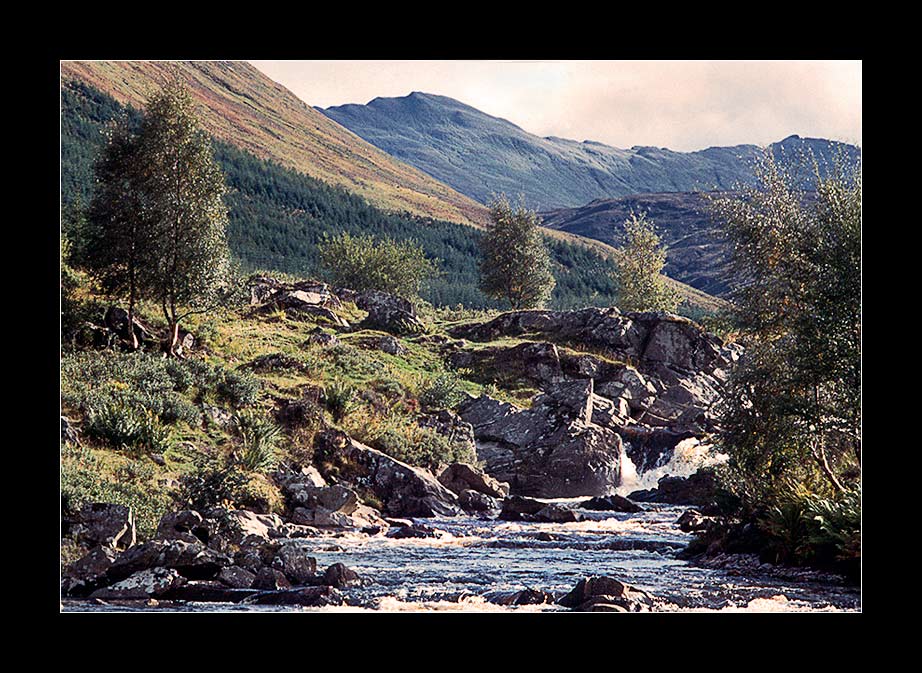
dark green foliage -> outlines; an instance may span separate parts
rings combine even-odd
[[[438,261],[428,259],[420,246],[412,241],[396,241],[388,236],[377,239],[371,236],[352,236],[347,231],[334,236],[325,236],[319,245],[319,258],[323,276],[335,286],[349,288],[359,292],[370,290],[380,290],[412,300],[418,299],[421,290],[430,280],[439,277]]]
[[[172,444],[171,432],[151,410],[138,405],[132,399],[125,396],[117,395],[92,404],[88,407],[85,428],[87,436],[100,440],[117,449],[136,454],[153,453],[164,453]]]
[[[476,463],[476,456],[471,455],[468,447],[458,442],[454,442],[432,429],[409,426],[405,428],[388,428],[371,443],[375,448],[397,459],[409,464],[433,469],[440,464],[458,462]]]
[[[242,497],[249,482],[249,476],[233,461],[210,457],[202,457],[196,461],[193,470],[180,478],[180,489],[177,499],[180,505],[198,511],[206,511],[214,507],[232,504]]]
[[[463,304],[469,308],[499,308],[499,302],[486,298],[479,289],[478,262],[482,232],[463,225],[404,214],[384,213],[354,194],[256,157],[225,143],[213,142],[215,158],[223,169],[229,191],[225,198],[229,210],[228,245],[247,270],[276,270],[303,276],[319,276],[318,244],[324,236],[347,232],[352,235],[389,236],[396,241],[417,241],[428,258],[440,260],[441,276],[430,279],[421,297],[436,306]],[[62,87],[62,198],[65,205],[90,202],[93,189],[92,164],[104,144],[103,125],[119,116],[125,108],[103,93],[79,83],[65,82]],[[588,249],[552,239],[546,240],[553,259],[552,271],[558,283],[549,303],[552,308],[568,308],[587,305],[613,305],[614,288],[609,276],[612,265]],[[125,112],[135,124],[141,117],[137,111]]]
[[[334,422],[339,422],[349,413],[356,408],[358,403],[356,398],[357,394],[355,388],[347,382],[340,380],[335,380],[325,386],[324,391],[324,400],[326,408],[332,414]]]
[[[447,371],[440,374],[425,385],[419,393],[419,401],[422,406],[433,409],[451,409],[461,402],[465,394],[461,386],[461,380],[458,374],[451,371]]]
[[[258,412],[243,412],[236,417],[236,429],[240,444],[238,462],[243,468],[255,472],[267,473],[275,468],[277,460],[276,451],[281,432],[281,428],[270,419]]]

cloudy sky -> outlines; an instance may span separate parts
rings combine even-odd
[[[527,131],[543,136],[554,135],[580,141],[593,140],[624,148],[638,144],[688,151],[712,146],[750,143],[764,145],[794,134],[861,143],[861,61],[465,61],[252,61],[253,65],[310,104],[322,107],[351,103],[366,103],[376,97],[401,97],[415,90],[452,97],[487,113],[510,120]]]

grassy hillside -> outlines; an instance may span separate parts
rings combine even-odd
[[[391,157],[307,105],[290,92],[245,62],[179,62],[71,61],[60,64],[64,81],[79,80],[113,97],[120,103],[141,109],[149,96],[175,71],[187,81],[201,107],[202,120],[205,127],[216,139],[333,185],[341,185],[382,209],[465,223],[483,223],[487,213],[482,206],[418,170]]]

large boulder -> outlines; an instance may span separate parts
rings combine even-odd
[[[578,506],[584,509],[600,511],[613,511],[629,513],[636,513],[644,511],[642,507],[632,502],[628,498],[615,494],[605,496],[598,496],[582,502]]]
[[[66,595],[85,595],[106,582],[107,574],[118,554],[111,546],[102,545],[96,547],[79,559],[64,569],[62,576],[62,593]]]
[[[79,514],[80,529],[78,535],[78,541],[89,546],[106,545],[120,551],[128,548],[135,544],[136,534],[134,516],[130,507],[111,503],[89,503],[84,506]]]
[[[603,605],[613,605],[629,612],[645,612],[650,611],[654,604],[653,597],[646,592],[626,584],[614,578],[597,576],[582,578],[573,590],[559,600],[558,604],[579,611],[598,611],[597,607]]]
[[[424,331],[425,325],[418,316],[415,308],[411,302],[401,297],[377,290],[368,290],[357,296],[355,302],[358,307],[368,312],[366,319],[361,323],[364,328],[379,329],[399,335],[406,334],[416,334]]]
[[[332,310],[341,306],[340,300],[325,283],[307,280],[294,283],[285,283],[269,277],[257,277],[250,280],[250,303],[260,311],[265,312],[281,309],[296,316],[303,315],[325,319],[338,327],[349,328],[349,323]]]
[[[427,470],[409,465],[365,445],[338,431],[328,430],[319,434],[317,440],[318,449],[332,461],[343,480],[352,482],[356,487],[370,490],[383,506],[383,510],[388,516],[406,517],[454,516],[461,512],[456,494],[446,488]]]
[[[477,467],[466,463],[455,463],[450,465],[438,475],[438,479],[444,486],[459,496],[465,491],[472,490],[494,498],[503,498],[509,494],[509,484],[496,480]]]
[[[155,567],[138,571],[126,578],[110,585],[96,590],[89,597],[96,599],[141,599],[160,596],[175,588],[183,585],[187,580],[177,570],[161,567]]]
[[[134,546],[117,557],[107,572],[107,577],[113,581],[119,581],[139,571],[154,568],[170,568],[189,579],[212,579],[225,567],[232,565],[232,559],[224,554],[208,548],[199,542],[189,542],[177,539],[165,540],[158,539]]]
[[[536,497],[571,497],[608,494],[620,484],[621,438],[615,431],[591,422],[595,398],[592,378],[552,384],[536,398],[531,409],[520,409],[485,396],[462,403],[459,409],[460,417],[473,425],[478,442],[478,458],[484,461],[486,471],[495,478],[509,483],[512,493]]]
[[[656,489],[636,491],[627,496],[633,501],[693,506],[709,510],[713,509],[718,490],[718,486],[715,473],[713,468],[701,468],[688,477],[668,476],[661,478]]]

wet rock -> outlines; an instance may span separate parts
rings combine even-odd
[[[717,517],[706,516],[696,510],[688,509],[677,519],[676,523],[683,532],[701,532],[709,530],[717,524]]]
[[[532,520],[537,522],[560,523],[568,523],[581,521],[584,517],[580,514],[572,509],[558,504],[548,504],[532,516]]]
[[[174,569],[188,579],[213,579],[221,569],[232,564],[231,558],[224,554],[210,549],[198,542],[189,542],[177,539],[167,540],[157,539],[132,547],[123,553],[114,561],[107,574],[111,580],[120,580],[136,572],[156,567]]]
[[[329,486],[312,486],[301,482],[285,486],[284,492],[291,506],[312,509],[320,507],[330,512],[336,512],[347,515],[354,513],[359,505],[359,498],[355,491],[340,484]]]
[[[327,568],[323,576],[323,584],[337,588],[342,588],[351,585],[359,583],[360,579],[358,573],[341,563],[334,563]]]
[[[425,325],[418,316],[412,303],[400,297],[376,290],[369,290],[357,296],[355,302],[358,307],[368,312],[368,315],[361,325],[366,328],[379,329],[396,334],[417,334],[425,330]]]
[[[461,492],[459,496],[459,502],[464,511],[469,512],[489,512],[501,509],[501,502],[495,498],[477,491],[468,489]]]
[[[295,585],[302,585],[311,583],[315,579],[317,567],[316,559],[307,553],[312,550],[312,546],[306,546],[304,542],[296,541],[283,543],[272,563],[273,568],[281,571],[290,582]]]
[[[262,605],[295,605],[307,607],[321,607],[331,605],[342,605],[344,601],[342,594],[335,588],[331,586],[318,586],[301,588],[284,591],[275,591],[253,595],[242,602],[249,604]]]
[[[642,507],[622,496],[615,494],[605,496],[598,496],[582,502],[578,504],[580,508],[599,511],[613,511],[631,513],[635,513],[644,511]]]
[[[502,503],[502,508],[498,518],[509,521],[531,520],[528,517],[535,514],[543,509],[548,503],[522,496],[513,495],[504,499]]]
[[[338,431],[326,431],[318,435],[317,442],[319,449],[334,459],[343,479],[367,487],[382,504],[384,510],[389,516],[410,517],[453,516],[461,512],[456,494],[445,488],[428,470],[411,466],[363,444]]]
[[[88,546],[105,545],[110,546],[119,551],[127,549],[136,543],[136,534],[134,516],[130,507],[109,503],[92,503],[84,506],[79,515],[79,520],[83,527],[78,537],[78,541]]]
[[[256,577],[255,573],[238,566],[229,566],[222,569],[217,576],[217,580],[228,587],[239,589],[247,589],[251,587]]]
[[[186,580],[176,570],[162,567],[155,567],[136,572],[127,577],[109,586],[98,589],[89,596],[95,599],[139,599],[163,595],[173,588],[182,585]]]
[[[267,591],[274,591],[291,588],[291,584],[283,572],[274,568],[262,567],[256,574],[253,582],[251,588]]]
[[[209,580],[191,580],[179,586],[170,589],[161,596],[166,599],[180,601],[205,602],[238,603],[245,599],[258,593],[259,589],[230,587],[221,582]]]
[[[600,605],[613,605],[618,606],[629,612],[642,612],[649,611],[653,605],[653,598],[646,592],[621,582],[615,578],[600,576],[582,578],[573,590],[559,600],[557,604],[580,611],[593,611],[594,606]]]
[[[502,592],[488,596],[489,602],[499,605],[507,606],[552,604],[556,602],[556,597],[551,593],[541,590],[527,588],[523,590],[511,592]]]
[[[439,482],[453,492],[460,496],[465,490],[471,490],[495,498],[503,498],[509,495],[509,484],[494,479],[478,468],[472,465],[464,463],[454,463],[441,472],[438,477]]]
[[[418,523],[406,526],[388,532],[387,537],[396,539],[417,538],[437,538],[442,536],[445,532],[438,529],[422,524]]]
[[[275,537],[294,539],[316,537],[321,534],[319,529],[313,526],[290,523],[284,523],[276,529],[270,531],[270,536]]]
[[[688,477],[667,476],[660,479],[656,489],[636,491],[628,495],[629,499],[643,502],[648,502],[701,507],[713,506],[717,491],[717,482],[713,468],[701,468]]]

